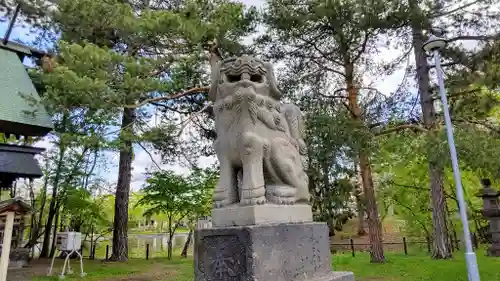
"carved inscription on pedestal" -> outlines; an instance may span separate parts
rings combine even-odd
[[[241,281],[246,272],[246,257],[245,248],[237,235],[219,235],[204,237],[198,252],[198,265],[199,269],[204,275],[205,281],[218,281],[222,280],[227,281]]]

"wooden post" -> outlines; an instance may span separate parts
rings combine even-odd
[[[473,245],[475,249],[478,249],[479,247],[478,239],[476,233],[472,233],[472,239]]]
[[[428,253],[431,253],[431,241],[430,237],[426,237],[427,243],[427,245]]]
[[[7,281],[7,272],[9,263],[9,259],[11,244],[15,212],[7,212],[6,217],[6,222],[4,230],[3,244],[2,249],[0,261],[0,281]]]
[[[353,239],[350,239],[350,244],[353,258],[354,256],[355,258],[355,251]]]
[[[450,244],[452,252],[455,252],[456,246],[455,248],[456,242],[455,243],[454,238],[452,234],[450,234],[450,239],[449,237],[450,243]]]
[[[106,245],[106,254],[105,259],[107,262],[109,255],[109,245]]]
[[[91,229],[90,246],[90,254],[89,259],[94,260],[95,253],[94,252],[95,247],[94,244],[95,243],[94,240],[94,227],[92,223]]]
[[[150,259],[149,258],[149,244],[146,244],[146,260]]]
[[[455,230],[453,230],[453,235],[456,246],[456,249],[459,250],[460,250],[460,242],[457,236],[457,234]]]
[[[406,237],[403,237],[403,241],[404,251],[405,255],[408,255],[407,244]]]

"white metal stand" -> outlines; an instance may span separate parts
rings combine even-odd
[[[71,268],[70,262],[70,258],[73,253],[77,253],[78,256],[80,260],[80,267],[81,271],[80,276],[83,277],[87,274],[83,271],[83,258],[81,254],[77,251],[74,249],[70,251],[64,251],[58,250],[59,254],[64,252],[67,253],[63,266],[63,268],[60,276],[59,277],[61,280],[65,278],[65,273],[70,274],[74,273],[73,272]],[[54,255],[52,259],[50,268],[48,273],[47,276],[51,276],[55,259],[57,255]],[[66,268],[66,264],[67,266],[67,271]]]

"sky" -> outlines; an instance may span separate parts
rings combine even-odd
[[[133,165],[131,190],[137,191],[143,186],[145,178],[145,173],[147,170],[155,167],[155,163],[161,163],[161,159],[159,155],[153,151],[151,151],[154,161],[152,161],[150,155],[144,150],[139,147],[135,147],[135,156]],[[377,89],[383,93],[388,94],[394,91],[402,81],[404,74],[404,70],[402,69],[386,77],[379,77],[375,79],[371,77],[364,77],[365,83],[372,81]],[[100,175],[104,177],[109,183],[116,183],[118,172],[117,166],[118,164],[118,152],[106,152],[105,155],[109,163],[114,163],[108,167],[108,169],[100,172]],[[25,42],[31,42],[34,38],[34,34],[27,34],[26,30],[17,26],[13,31],[11,37],[12,40],[19,39]],[[393,50],[387,49],[382,49],[375,59],[379,62],[386,61],[390,61],[396,58],[399,54]],[[162,169],[169,169],[179,173],[187,174],[190,170],[186,167],[181,165],[160,165]],[[206,167],[216,163],[215,157],[203,157],[198,160],[198,164],[202,167]],[[261,8],[263,4],[263,0],[242,0],[247,5],[252,5]],[[50,142],[47,140],[42,140],[35,146],[46,148],[50,148]],[[5,32],[7,23],[0,23],[0,38]],[[244,43],[251,44],[253,38],[245,38]],[[150,126],[154,126],[156,118],[154,116],[150,121]],[[278,72],[281,65],[277,65]],[[185,133],[184,138],[189,137]],[[413,61],[408,62],[413,64]]]

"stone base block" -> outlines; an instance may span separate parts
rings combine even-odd
[[[487,250],[487,255],[489,256],[496,257],[500,257],[500,245],[492,245],[494,246],[490,246]]]
[[[306,204],[288,205],[280,205],[266,204],[264,205],[245,206],[235,205],[214,209],[212,211],[212,223],[214,227],[222,227],[239,226],[265,224],[290,223],[313,222],[311,206]]]
[[[303,280],[318,281],[354,281],[353,273],[344,272],[331,272],[331,258],[328,233],[328,227],[323,223],[308,222],[310,223],[294,223],[228,227],[218,227],[206,229],[200,229],[195,232],[195,281],[299,281]]]
[[[354,274],[351,272],[331,272],[330,274],[311,280],[312,281],[355,281]]]
[[[9,263],[8,267],[11,268],[22,268],[28,266],[29,260],[30,250],[28,249],[22,248],[18,248],[16,249],[11,249],[11,251],[9,257]]]

